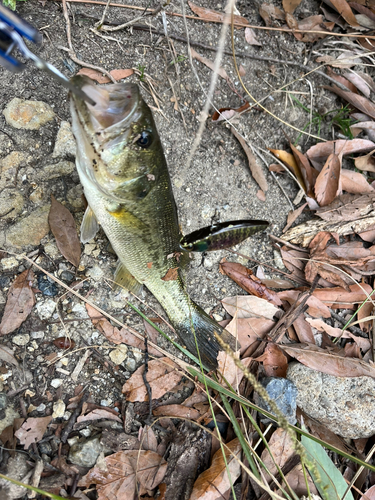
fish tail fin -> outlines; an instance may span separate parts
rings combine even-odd
[[[215,333],[219,335],[222,340],[234,351],[240,349],[240,344],[236,341],[235,337],[222,327],[202,309],[194,303],[191,309],[191,313],[189,318],[182,324],[174,325],[179,336],[180,336],[184,346],[191,352],[201,359],[202,363],[212,369],[217,368],[217,358],[219,351],[223,350],[215,336]]]

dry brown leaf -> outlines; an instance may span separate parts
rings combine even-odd
[[[24,449],[26,450],[34,443],[38,443],[42,439],[47,427],[52,420],[52,416],[46,416],[48,417],[32,418],[28,418],[22,425],[20,429],[15,432],[15,436],[20,440],[20,444],[24,445]]]
[[[250,294],[267,300],[277,306],[282,305],[281,301],[275,292],[269,289],[255,276],[251,270],[239,263],[231,262],[224,262],[219,265],[221,271],[233,280],[242,288]]]
[[[225,18],[226,14],[216,11],[198,6],[192,2],[188,1],[189,6],[192,11],[203,20],[210,22],[223,22]],[[249,24],[247,19],[243,17],[238,15],[234,15],[234,23],[235,27],[239,28],[245,26],[237,26],[238,24],[243,25],[247,25]]]
[[[240,465],[237,459],[241,451],[241,446],[238,437],[224,446],[226,462],[221,449],[216,452],[212,460],[211,466],[198,477],[194,484],[193,490],[189,500],[196,500],[226,498],[225,495],[231,487],[231,481],[233,485],[240,474]]]
[[[164,416],[175,418],[186,418],[190,420],[195,421],[201,417],[201,413],[197,410],[193,408],[184,405],[174,404],[169,405],[165,405],[159,406],[153,410],[153,415],[157,417]]]
[[[338,95],[348,102],[353,106],[359,110],[366,114],[372,118],[375,118],[375,104],[370,101],[365,97],[357,94],[355,94],[349,91],[345,91],[334,85],[331,86],[323,86],[324,89],[330,90]]]
[[[362,195],[345,194],[338,197],[327,207],[323,207],[317,210],[316,213],[321,219],[331,222],[352,221],[363,218],[370,215],[374,212],[375,204],[375,193],[371,193]]]
[[[262,191],[266,192],[268,189],[268,184],[265,176],[262,169],[258,163],[252,151],[246,142],[240,134],[231,126],[231,131],[232,133],[240,143],[248,159],[249,167],[252,175],[254,179],[257,183]]]
[[[132,69],[113,69],[115,70],[111,70],[110,73],[116,81],[120,81],[118,80],[124,79],[134,74],[134,70]]]
[[[256,358],[256,361],[262,362],[266,375],[270,377],[286,377],[287,367],[288,369],[288,363],[287,358],[280,348],[276,344],[268,343],[262,355]]]
[[[242,318],[261,317],[272,320],[275,315],[280,309],[275,306],[264,299],[253,296],[235,296],[233,297],[226,297],[221,301],[226,311],[233,317],[237,315],[238,318]]]
[[[369,98],[371,93],[370,88],[368,84],[364,78],[359,74],[355,72],[346,72],[348,73],[344,73],[344,77],[348,80],[359,90],[364,94],[366,98]]]
[[[282,232],[285,233],[298,218],[302,213],[305,208],[306,208],[307,204],[308,203],[306,203],[302,205],[297,209],[288,213],[287,222],[287,223]]]
[[[304,191],[306,192],[306,188],[305,183],[298,166],[293,154],[286,152],[288,151],[281,150],[277,150],[269,148],[269,150],[289,168],[294,174],[295,175]]]
[[[327,334],[336,338],[351,338],[347,331],[342,329],[333,327],[324,322],[322,319],[316,318],[318,319],[308,318],[307,316],[306,320],[311,326],[321,332],[326,332]]]
[[[375,485],[373,485],[361,496],[360,500],[375,500]]]
[[[296,318],[292,325],[296,333],[298,339],[300,343],[316,344],[313,332],[311,327],[303,315],[301,315]]]
[[[370,243],[374,243],[375,239],[375,229],[373,230],[371,230],[359,233],[359,235],[361,238],[361,239]]]
[[[368,183],[366,179],[361,173],[352,171],[347,169],[342,169],[341,172],[342,189],[352,194],[365,194],[373,192],[374,188]]]
[[[76,267],[78,267],[81,255],[81,247],[77,232],[76,225],[73,216],[67,208],[55,199],[53,195],[51,195],[51,206],[48,218],[49,225],[53,234],[56,239],[56,243],[62,255],[71,263]]]
[[[263,19],[267,27],[268,26],[273,26],[273,22],[274,20],[278,20],[285,21],[285,13],[275,6],[270,4],[262,3],[259,9],[259,13],[260,15]]]
[[[280,344],[279,347],[288,354],[299,361],[304,365],[323,373],[341,377],[356,377],[367,376],[375,378],[375,365],[363,361],[357,358],[350,358],[338,355],[338,354],[329,352],[328,350],[322,349],[315,345],[303,345],[295,346]]]
[[[308,308],[307,313],[313,317],[318,318],[330,318],[331,314],[327,306],[322,301],[322,300],[314,295],[310,296],[306,303],[309,307]],[[285,300],[292,306],[298,300],[300,293],[296,290],[286,290],[284,291],[278,292],[280,299]]]
[[[269,333],[275,324],[275,322],[269,319],[261,318],[239,318],[235,316],[226,327],[226,330],[230,332],[238,341],[241,346],[241,355],[248,350],[250,346],[254,345],[254,351],[258,344],[257,339],[260,338],[264,338],[267,333]],[[247,355],[252,355],[248,351]]]
[[[332,153],[328,158],[323,168],[317,177],[314,188],[316,199],[320,206],[326,206],[330,204],[339,193],[341,165],[340,157]]]
[[[318,176],[319,172],[314,169],[311,165],[307,157],[303,154],[290,142],[290,146],[302,177],[304,180],[304,184],[306,187],[306,194],[310,197],[314,198],[313,192],[313,188],[316,180]]]
[[[77,418],[77,423],[88,421],[101,420],[99,419],[113,420],[118,422],[121,423],[122,421],[120,417],[107,410],[103,408],[97,408],[92,411],[86,415],[82,415]]]
[[[8,292],[7,299],[2,320],[0,324],[0,335],[4,335],[12,332],[18,328],[26,320],[32,309],[35,303],[35,296],[31,286],[34,275],[33,271],[31,270],[26,270],[16,277]]]
[[[300,4],[302,0],[283,0],[283,8],[287,13],[292,14],[295,10]]]
[[[310,148],[306,153],[307,156],[316,169],[321,170],[330,154],[336,153],[341,156],[358,153],[367,153],[375,148],[375,143],[371,141],[362,139],[344,140],[340,140],[334,141],[329,141],[322,143],[318,143]]]
[[[334,27],[334,22],[323,22],[323,15],[314,15],[303,19],[298,22],[297,28],[305,33],[295,32],[293,34],[297,40],[307,43],[312,43],[316,41],[326,37]],[[310,31],[318,31],[321,33],[310,33]],[[321,32],[325,32],[326,30],[326,34]]]
[[[152,490],[161,483],[165,475],[167,468],[167,463],[163,457],[152,451],[136,450],[123,450],[104,458],[102,464],[94,467],[79,481],[79,486],[88,487],[92,484],[95,484],[99,495],[98,500],[121,500],[134,498],[136,491],[140,494],[144,494],[148,490]]]
[[[328,76],[329,76],[346,87],[347,87],[349,91],[356,93],[358,93],[357,89],[353,83],[352,83],[346,78],[334,72],[330,66],[326,66]]]
[[[102,332],[107,339],[115,344],[126,344],[144,351],[145,347],[144,341],[136,337],[125,328],[119,329],[115,327],[93,307],[86,303],[86,309],[90,318],[91,318],[93,324],[98,330]],[[161,357],[162,355],[159,351],[149,344],[148,347],[149,353],[156,357]]]
[[[282,469],[286,463],[295,453],[295,446],[288,432],[279,426],[273,433],[268,442],[269,452],[268,449],[264,449],[261,456],[262,461],[273,476],[278,474],[277,464]],[[270,474],[266,474],[266,479],[268,483],[271,478]],[[270,454],[271,451],[272,457]]]
[[[262,46],[262,45],[256,38],[256,36],[252,28],[245,28],[245,37],[246,41],[249,45]]]
[[[363,131],[368,135],[371,140],[375,130],[375,122],[373,121],[363,121],[350,126],[350,129],[354,138],[355,137],[357,136]]]
[[[330,3],[335,10],[341,15],[350,26],[357,28],[359,28],[359,25],[351,9],[346,0],[330,0]]]
[[[316,289],[312,295],[316,297],[328,307],[336,309],[336,308],[349,309],[354,309],[357,304],[361,304],[371,294],[372,290],[371,286],[367,284],[362,284],[360,285],[354,284],[349,287],[351,291],[338,287],[326,289]]]
[[[141,443],[142,449],[157,452],[158,444],[157,439],[153,430],[151,426],[145,425],[145,427],[140,427],[138,435],[138,441]]]
[[[151,387],[153,400],[161,397],[167,392],[171,390],[179,383],[183,376],[183,374],[177,371],[178,366],[173,361],[165,357],[157,360],[150,360],[148,368],[147,379]],[[137,401],[148,401],[148,397],[147,390],[144,384],[143,373],[145,368],[144,364],[138,368],[124,385],[122,391],[126,396],[127,400],[132,402]]]
[[[209,68],[210,68],[213,72],[215,67],[215,63],[209,59],[203,56],[202,56],[198,53],[192,48],[191,47],[191,52],[192,58],[197,60],[208,67]],[[224,68],[220,67],[217,72],[220,77],[226,80],[229,84],[233,84],[233,83]]]

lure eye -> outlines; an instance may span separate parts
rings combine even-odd
[[[145,130],[140,133],[140,136],[136,142],[137,145],[142,148],[147,148],[151,145],[152,141],[152,135],[149,131]]]

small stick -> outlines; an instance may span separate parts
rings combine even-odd
[[[152,390],[150,385],[147,379],[148,367],[148,356],[149,358],[148,349],[148,334],[146,330],[144,339],[145,349],[145,359],[144,370],[142,374],[142,376],[147,392],[149,400],[149,414],[146,420],[145,419],[146,424],[151,425],[152,421]]]
[[[359,327],[355,326],[351,326],[346,329],[352,333],[364,338],[367,338],[367,336]],[[346,325],[346,320],[336,313],[331,309],[329,309],[332,317],[333,318],[343,325]]]
[[[90,393],[86,392],[81,399],[77,407],[73,412],[70,417],[67,424],[63,430],[61,434],[61,441],[62,443],[66,443],[69,435],[73,428],[74,424],[75,424],[77,419],[81,412],[83,404],[88,400],[89,394]]]

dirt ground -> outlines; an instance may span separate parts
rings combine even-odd
[[[188,170],[186,162],[199,126],[198,120],[212,76],[211,70],[197,61],[193,61],[199,82],[190,66],[186,43],[172,40],[177,62],[165,37],[134,29],[110,33],[117,41],[102,39],[89,30],[102,13],[102,7],[75,3],[70,5],[73,45],[79,59],[103,67],[107,70],[133,68],[144,70],[153,80],[159,99],[160,113],[151,95],[143,88],[142,93],[148,104],[154,107],[154,115],[167,159],[183,233],[209,225],[216,210],[222,220],[253,218],[267,220],[271,223],[268,230],[251,238],[235,249],[243,254],[276,267],[274,248],[266,233],[279,236],[298,190],[294,182],[286,175],[276,175],[283,192],[262,163],[269,187],[264,202],[256,196],[259,188],[250,173],[246,156],[227,126],[208,120],[200,145]],[[16,75],[0,68],[0,88],[1,110],[15,97],[42,101],[52,106],[56,117],[38,130],[17,130],[6,123],[4,116],[0,114],[0,154],[2,158],[17,150],[31,157],[20,164],[14,184],[3,191],[20,193],[24,199],[22,209],[17,216],[0,214],[0,244],[5,250],[30,253],[41,250],[36,263],[59,275],[74,268],[56,252],[52,232],[43,237],[39,245],[12,246],[6,242],[7,233],[14,224],[35,211],[49,206],[51,193],[74,213],[78,227],[83,216],[84,208],[77,173],[46,179],[45,167],[62,160],[51,157],[61,120],[71,121],[67,92],[49,77],[37,70],[29,63],[23,73]],[[86,318],[84,307],[73,297],[63,296],[57,311],[48,320],[41,320],[36,308],[18,331],[2,338],[2,343],[12,348],[24,367],[19,380],[12,374],[1,383],[5,392],[23,387],[35,393],[27,402],[37,408],[42,404],[47,405],[42,413],[34,409],[28,416],[43,416],[51,412],[52,402],[58,389],[66,400],[73,395],[75,386],[63,370],[71,372],[82,354],[78,352],[67,356],[66,362],[47,367],[46,356],[57,350],[51,340],[68,333],[80,348],[88,344],[99,346],[107,343]],[[239,57],[237,62],[245,68],[244,82],[253,96],[259,100],[265,97],[264,105],[281,119],[302,129],[309,122],[307,113],[294,105],[285,92],[272,92],[290,81],[296,81],[289,87],[307,107],[310,103],[310,87],[306,80],[299,80],[303,72],[297,67]],[[122,321],[142,331],[144,327],[136,314],[128,307],[123,306],[124,295],[113,293],[103,279],[112,277],[117,262],[102,232],[95,241],[96,246],[85,249],[77,277],[88,278],[80,292],[84,295],[90,291],[90,299]],[[43,44],[34,51],[70,78],[80,69],[60,47],[67,47],[66,26],[60,2],[29,0],[18,4],[18,13],[43,32]],[[187,274],[187,286],[190,296],[208,311],[225,318],[219,300],[243,292],[229,278],[220,274],[218,264],[223,257],[244,263],[248,262],[225,251],[211,253],[201,266],[199,256],[192,263]],[[131,350],[118,372],[108,371],[104,365],[108,360],[109,349],[98,347],[101,360],[91,355],[76,384],[89,385],[95,403],[111,405],[122,400],[121,385],[142,362],[142,355]],[[247,45],[243,30],[235,30],[236,52],[303,63],[312,55],[290,34],[262,31],[255,33],[262,47]],[[295,140],[297,134],[258,108],[242,115],[235,127],[255,147],[283,149],[287,144],[286,134]],[[235,91],[220,77],[213,98],[216,107],[239,107],[242,103],[239,96],[247,97],[237,79],[231,55],[224,55],[222,65],[234,83]],[[189,38],[212,47],[217,45],[222,25],[188,20]],[[313,90],[313,108],[340,108],[340,101],[320,87],[328,83],[318,76],[310,74],[309,81]],[[264,25],[258,13],[260,2],[239,1],[236,8],[253,24]],[[4,297],[14,277],[26,268],[22,259],[16,266],[0,271],[0,288]],[[140,12],[111,7],[106,15],[109,21],[128,21]],[[319,1],[305,1],[297,11],[297,17],[303,18],[319,12]],[[167,17],[168,32],[186,37],[183,19]],[[155,17],[146,17],[145,21],[162,33],[163,26],[161,14]],[[15,334],[30,334],[30,342],[23,347],[11,342]],[[200,0],[200,6],[221,10],[223,2]],[[160,312],[160,307],[148,292],[144,292],[143,301]],[[186,125],[186,129],[179,111],[174,110],[172,82]],[[215,53],[195,46],[198,53],[213,60]],[[155,8],[159,3],[137,0],[134,5]],[[180,2],[173,0],[167,10],[181,12]],[[63,391],[50,384],[55,379],[62,379]],[[231,50],[231,38],[228,32],[225,43],[226,50]],[[52,300],[49,296],[37,294],[37,301]],[[141,79],[135,74],[128,79],[139,84]],[[304,150],[313,143],[301,138]],[[55,301],[65,293],[59,286]],[[37,187],[41,193],[37,200],[32,195]],[[162,338],[160,345],[173,349]],[[327,126],[322,135],[332,134]],[[144,408],[138,407],[139,421]],[[139,308],[150,314],[142,303]],[[273,0],[280,7],[282,1]],[[133,297],[130,301],[140,305]]]

